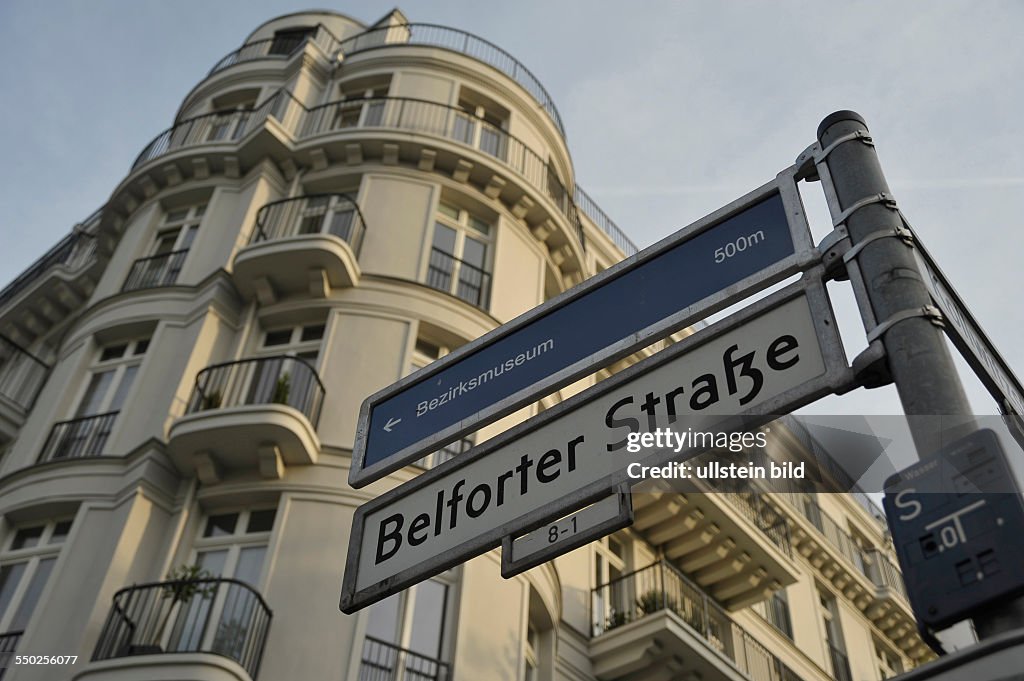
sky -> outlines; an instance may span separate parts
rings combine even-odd
[[[579,183],[640,247],[649,245],[773,178],[813,142],[820,119],[837,109],[854,109],[866,117],[891,188],[905,214],[1012,368],[1024,374],[1024,306],[1017,301],[1024,243],[1019,212],[1024,194],[1024,89],[1019,84],[1024,68],[1024,2],[988,0],[909,2],[692,1],[518,0],[512,3],[413,0],[399,6],[413,22],[439,23],[472,32],[504,48],[529,67],[551,94],[563,118]],[[141,149],[170,124],[181,100],[220,58],[242,44],[247,34],[266,19],[310,6],[270,0],[69,1],[6,0],[0,3],[0,138],[0,204],[1,212],[0,282],[9,281],[107,199]],[[895,390],[887,388],[822,401],[811,410],[820,413],[899,413]],[[844,287],[837,288],[836,305],[851,357],[864,347],[864,335]],[[352,1],[327,7],[370,24],[391,9],[393,2]],[[818,184],[802,188],[817,240],[831,227]],[[977,381],[966,382],[977,413],[993,413],[993,404]]]

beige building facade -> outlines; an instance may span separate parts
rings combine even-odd
[[[933,657],[918,635],[879,513],[864,495],[821,495],[810,489],[758,494],[748,487],[717,494],[658,491],[635,495],[635,525],[507,581],[499,577],[500,555],[493,551],[349,617],[337,605],[353,511],[359,504],[635,361],[631,357],[361,490],[346,484],[359,405],[370,394],[636,252],[624,234],[577,185],[561,119],[549,94],[524,63],[485,40],[455,28],[412,22],[397,9],[370,25],[330,11],[292,14],[265,22],[187,94],[170,128],[148,144],[104,205],[0,293],[0,650],[4,680],[138,681],[142,680],[533,681],[874,681]],[[808,454],[806,432],[785,427],[764,454],[786,458]]]

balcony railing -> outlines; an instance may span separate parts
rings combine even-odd
[[[0,634],[0,679],[3,678],[8,667],[12,666],[13,659],[19,643],[20,639],[24,632],[19,631]]]
[[[574,190],[574,199],[579,208],[603,231],[610,237],[615,245],[628,257],[637,253],[640,250],[583,189],[577,185]]]
[[[339,237],[350,245],[354,253],[358,256],[366,224],[356,201],[344,194],[315,194],[281,200],[266,204],[259,210],[250,243],[273,240],[308,234],[329,234]]]
[[[163,132],[145,147],[132,165],[133,171],[145,163],[177,149],[199,145],[237,141],[263,124],[270,115],[285,123],[286,113],[289,109],[288,105],[295,101],[288,91],[279,90],[252,109],[242,109],[226,111],[217,111],[183,120]]]
[[[357,128],[390,128],[435,135],[472,147],[503,162],[548,196],[574,227],[582,246],[583,242],[582,229],[571,194],[547,161],[521,141],[503,130],[456,107],[420,99],[401,97],[376,97],[332,102],[309,109],[305,113],[299,136],[306,138],[340,129]]]
[[[119,412],[110,412],[104,414],[82,417],[66,421],[55,423],[50,432],[39,458],[39,462],[100,456],[104,454],[104,450]]]
[[[60,266],[75,270],[91,262],[96,254],[96,241],[95,234],[103,210],[102,207],[96,211],[5,287],[0,293],[0,306],[12,299],[53,267]]]
[[[286,59],[307,42],[315,43],[326,53],[330,54],[337,46],[337,38],[324,26],[320,23],[309,35],[281,35],[271,38],[247,43],[227,55],[216,63],[209,73],[208,77],[220,71],[240,63],[263,59]]]
[[[151,583],[123,588],[114,595],[112,607],[95,649],[92,660],[104,660],[141,654],[209,653],[236,660],[254,680],[258,672],[272,615],[271,611],[259,593],[246,583],[234,579],[214,578]]]
[[[6,398],[25,411],[31,409],[48,375],[50,367],[18,344],[0,333],[0,396]]]
[[[427,274],[427,286],[450,293],[475,306],[482,308],[487,308],[490,290],[490,274],[482,269],[457,258],[434,246],[431,251]]]
[[[593,636],[597,636],[661,611],[672,612],[711,648],[726,656],[752,681],[800,681],[800,677],[744,629],[730,619],[724,610],[710,599],[707,594],[669,563],[661,561],[595,588],[592,593]]]
[[[166,253],[136,260],[131,269],[122,288],[123,292],[174,285],[180,273],[189,250],[185,249]]]
[[[887,555],[875,548],[871,553],[871,575],[876,586],[893,590],[901,596],[904,601],[908,600],[905,584],[900,571]]]
[[[766,502],[761,494],[756,491],[748,496],[737,492],[720,492],[726,499],[730,501],[733,508],[746,518],[766,536],[779,550],[788,556],[792,556],[789,528],[785,519],[770,505]]]
[[[838,648],[830,642],[829,644],[829,653],[832,670],[835,681],[853,681],[853,679],[846,653]]]
[[[347,56],[359,52],[371,49],[405,45],[436,47],[460,53],[487,64],[507,75],[524,88],[542,107],[549,115],[564,138],[565,130],[560,116],[550,95],[531,71],[506,51],[490,42],[467,32],[439,25],[423,23],[413,23],[396,26],[385,26],[374,28],[342,41],[339,46],[342,54]]]
[[[280,404],[292,407],[304,415],[315,429],[319,419],[325,392],[319,377],[311,365],[301,358],[292,356],[280,355],[269,357],[240,360],[211,366],[204,369],[198,374],[187,412],[194,413],[212,409],[230,408],[247,405]]]
[[[450,681],[450,668],[448,664],[439,660],[425,656],[372,637],[367,636],[364,641],[362,658],[357,681]]]

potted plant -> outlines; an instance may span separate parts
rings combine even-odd
[[[214,390],[203,394],[201,402],[201,410],[206,410],[219,408],[221,406],[223,398],[221,392],[217,390]]]
[[[166,582],[160,586],[160,601],[170,601],[170,603],[157,605],[163,609],[159,623],[148,640],[128,644],[126,653],[130,655],[163,653],[162,641],[165,628],[178,607],[188,605],[196,595],[206,598],[212,597],[216,587],[204,581],[216,576],[197,565],[181,565],[169,571]]]
[[[277,380],[271,401],[274,403],[283,404],[287,404],[290,392],[290,374],[286,373],[280,376]]]
[[[657,589],[651,589],[638,597],[636,603],[639,610],[645,614],[649,614],[664,609],[675,610],[675,601],[667,596],[664,591]]]

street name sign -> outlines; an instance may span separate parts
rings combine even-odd
[[[551,392],[601,368],[797,272],[814,262],[814,247],[794,178],[792,167],[768,183],[706,217],[366,399],[361,408],[356,432],[349,483],[360,488],[453,440],[494,421]]]
[[[914,235],[915,253],[924,276],[924,281],[936,306],[942,313],[947,333],[951,341],[974,371],[1005,414],[1024,416],[1024,389],[1013,372],[989,339],[905,219],[902,224]]]
[[[354,515],[341,598],[341,609],[348,614],[500,545],[506,536],[519,536],[594,502],[630,481],[626,465],[640,457],[645,465],[659,466],[697,454],[690,450],[628,455],[625,444],[630,433],[644,433],[680,419],[695,430],[730,431],[753,428],[816,399],[855,386],[817,266],[797,282],[700,331],[443,464],[358,507]]]
[[[519,537],[506,536],[502,543],[501,575],[506,579],[549,561],[625,527],[632,525],[634,518],[631,493],[628,485],[624,485],[614,494],[604,498],[580,510]]]

